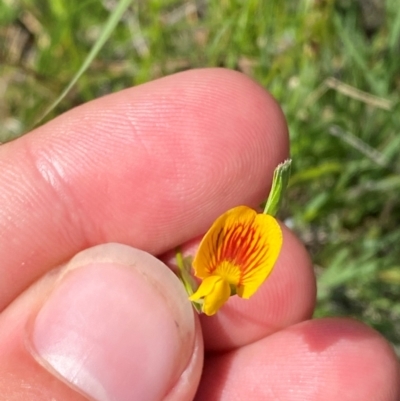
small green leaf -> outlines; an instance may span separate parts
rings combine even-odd
[[[263,214],[268,214],[274,216],[278,213],[280,207],[289,181],[291,169],[291,159],[289,159],[284,162],[278,165],[274,172],[272,185],[271,190],[266,203]]]

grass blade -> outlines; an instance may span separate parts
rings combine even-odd
[[[34,124],[34,126],[38,125],[64,98],[69,92],[79,79],[83,75],[97,55],[108,39],[111,35],[122,16],[133,0],[120,0],[114,10],[110,15],[104,26],[104,27],[99,37],[79,69],[57,99],[51,104]]]

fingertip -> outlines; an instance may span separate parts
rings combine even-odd
[[[266,394],[273,394],[274,399],[294,400],[333,401],[338,399],[372,401],[399,401],[399,365],[392,348],[382,336],[362,323],[348,319],[329,318],[306,321],[285,329],[251,344],[224,354],[212,355],[206,363],[197,400],[229,400],[233,398],[251,400],[264,399]],[[218,380],[223,375],[224,381]]]
[[[359,321],[347,318],[325,318],[305,322],[288,329],[288,333],[300,335],[299,340],[302,344],[298,350],[298,362],[294,362],[294,365],[311,363],[315,367],[319,378],[318,383],[320,399],[334,400],[342,394],[345,388],[349,400],[396,401],[400,398],[399,375],[399,364],[393,349],[389,343],[381,334]],[[314,374],[308,370],[307,375]]]

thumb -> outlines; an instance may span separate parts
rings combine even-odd
[[[0,316],[0,354],[4,362],[0,368],[0,392],[6,399],[21,400],[51,399],[64,400],[89,398],[95,400],[140,400],[144,401],[175,400],[184,401],[193,399],[200,377],[202,364],[202,341],[199,325],[180,283],[171,271],[159,260],[142,251],[118,244],[108,244],[92,248],[78,254],[63,268],[44,277],[12,303]]]

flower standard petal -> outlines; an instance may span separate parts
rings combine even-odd
[[[218,218],[207,233],[200,244],[199,249],[193,262],[196,277],[204,279],[212,275],[218,275],[235,288],[238,295],[244,298],[249,298],[254,293],[270,274],[278,256],[282,245],[282,234],[278,222],[271,215],[258,214],[253,210],[245,206],[239,206],[228,211]]]
[[[245,238],[246,233],[246,229],[254,220],[257,214],[255,211],[245,206],[238,206],[226,212],[217,219],[205,235],[200,243],[199,248],[193,261],[193,266],[196,276],[200,278],[204,278],[213,274],[216,269],[220,266],[222,262],[226,261],[230,262],[235,260],[238,247]]]

